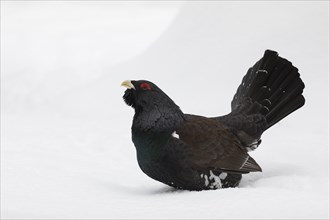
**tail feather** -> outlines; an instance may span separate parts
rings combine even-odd
[[[265,81],[267,80],[268,76],[268,72],[265,70],[258,70],[255,75],[254,77],[255,77],[251,84],[250,83],[249,89],[246,94],[246,96],[252,98],[250,99],[255,100],[257,96],[260,89],[265,85]],[[267,89],[266,87],[265,89]]]
[[[267,87],[269,87],[273,92],[274,90],[274,89],[279,87],[280,85],[289,74],[291,75],[292,70],[292,65],[287,60],[283,59],[284,60],[280,60],[279,65],[274,71],[271,75],[267,83]]]
[[[300,79],[296,77],[299,77],[298,71],[292,71],[284,74],[287,74],[282,76],[282,77],[277,78],[279,79],[273,83],[270,88],[273,92],[270,98],[270,99],[274,104],[281,96],[281,95],[285,89],[296,79]]]
[[[237,90],[237,91],[231,104],[232,108],[232,113],[237,113],[249,115],[256,114],[262,114],[265,118],[268,124],[262,130],[266,130],[291,113],[303,106],[305,102],[305,98],[301,95],[305,86],[301,79],[297,68],[293,66],[291,62],[283,58],[279,57],[277,52],[269,50],[266,50],[264,56],[252,67],[248,71]]]
[[[277,60],[278,56],[277,52],[272,51],[270,50],[266,50],[264,54],[264,56],[261,60],[260,65],[259,64],[258,69],[260,69],[270,71],[278,64],[273,61]]]
[[[269,128],[281,120],[304,105],[305,101],[304,97],[301,95],[294,99],[280,110],[281,111],[275,112],[274,110],[273,114],[267,115],[267,120],[269,120],[270,121],[267,127],[267,129]]]
[[[279,94],[276,100],[276,102],[272,102],[274,106],[269,113],[265,115],[267,120],[269,124],[268,128],[270,127],[286,116],[304,105],[305,101],[304,97],[301,95],[303,91],[304,87],[304,84],[300,78],[295,78],[295,80],[285,89],[279,90],[277,91],[282,91],[282,94]]]

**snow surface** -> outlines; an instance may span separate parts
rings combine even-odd
[[[1,218],[27,218],[31,219],[60,218],[94,219],[99,218],[181,218],[300,219],[329,219],[329,1],[252,2],[228,1],[188,2],[95,2],[89,1],[49,2],[1,2]],[[131,141],[130,130],[133,112],[122,100],[124,89],[119,86],[125,79],[149,79],[161,87],[185,112],[209,116],[223,115],[230,111],[230,102],[244,74],[263,55],[264,49],[275,49],[297,66],[306,85],[305,93],[306,103],[304,107],[276,125],[263,135],[263,143],[250,155],[263,167],[263,172],[244,175],[239,188],[197,192],[178,191],[150,179],[138,168],[134,147]]]

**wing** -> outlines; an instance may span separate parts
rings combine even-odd
[[[203,171],[206,170],[221,170],[231,172],[247,173],[248,172],[261,171],[260,167],[248,154],[245,148],[241,146],[240,142],[236,136],[233,133],[220,123],[215,120],[199,116],[185,115],[185,121],[182,127],[176,131],[178,135],[178,139],[186,146],[186,154],[190,156],[187,159],[191,165],[195,169]]]

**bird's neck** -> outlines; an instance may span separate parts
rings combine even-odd
[[[165,107],[163,106],[159,107],[154,105],[152,108],[148,108],[140,109],[136,108],[132,126],[132,131],[142,132],[146,132],[146,131],[154,133],[172,132],[176,130],[181,125],[184,120],[184,115],[178,106],[173,106]]]

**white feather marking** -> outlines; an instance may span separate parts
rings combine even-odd
[[[176,132],[175,130],[172,134],[173,137],[179,139],[179,136]]]
[[[212,184],[213,187],[211,188],[216,188],[218,189],[222,187],[221,180],[219,176],[214,175],[214,174],[210,169],[210,180],[213,179],[214,181]]]
[[[204,175],[205,181],[205,186],[208,186],[209,184],[208,176],[206,175]]]
[[[255,150],[257,147],[258,149],[258,140],[256,140],[258,139],[254,140],[254,142],[247,147],[247,151],[249,152]]]
[[[247,161],[248,161],[249,157],[247,157],[244,162],[240,168],[240,169],[244,166]]]
[[[227,177],[227,173],[223,172],[219,175],[219,177],[222,181],[223,180]]]

